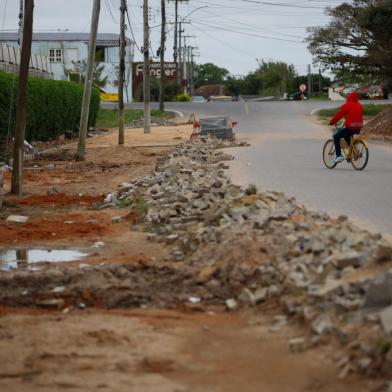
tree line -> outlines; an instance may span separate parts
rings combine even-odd
[[[219,67],[211,63],[197,65],[195,69],[196,73],[195,84],[196,89],[204,85],[219,84],[225,85],[226,93],[233,96],[246,95],[263,95],[282,96],[286,93],[293,93],[298,91],[300,84],[308,84],[308,75],[299,75],[294,66],[281,61],[268,61],[262,60],[258,62],[258,68],[245,76],[237,77],[231,75],[227,69]],[[325,88],[330,86],[331,82],[329,78],[319,74],[312,74],[311,77],[314,87],[313,92],[317,94],[322,94],[325,90]]]

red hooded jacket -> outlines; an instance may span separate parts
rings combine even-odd
[[[336,124],[340,119],[345,118],[345,127],[353,131],[353,132],[358,131],[363,127],[363,106],[359,102],[359,98],[357,92],[353,92],[348,95],[346,103],[345,103],[331,120],[328,124],[332,125]]]

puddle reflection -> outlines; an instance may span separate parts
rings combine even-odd
[[[42,263],[70,262],[79,260],[87,256],[87,254],[78,250],[71,250],[67,249],[63,250],[39,249],[4,249],[0,251],[0,270],[7,271],[15,269],[22,269],[37,270],[38,266],[31,266],[31,264]]]

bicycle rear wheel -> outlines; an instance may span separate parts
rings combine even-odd
[[[369,153],[368,148],[367,148],[365,143],[361,140],[355,140],[354,143],[352,152],[351,163],[355,170],[363,170],[367,165],[369,157]]]
[[[323,148],[323,161],[325,165],[328,169],[332,169],[336,167],[337,164],[333,161],[335,161],[335,148],[334,143],[332,139],[326,141]]]

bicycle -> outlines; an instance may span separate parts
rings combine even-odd
[[[340,140],[342,153],[348,163],[351,163],[355,170],[363,170],[367,166],[369,158],[369,152],[368,143],[359,135],[352,135],[349,147],[343,138]],[[329,169],[333,169],[338,165],[334,162],[336,157],[334,141],[333,139],[328,139],[324,145],[323,150],[323,159],[325,166]],[[336,125],[333,133],[336,133],[339,129]]]

